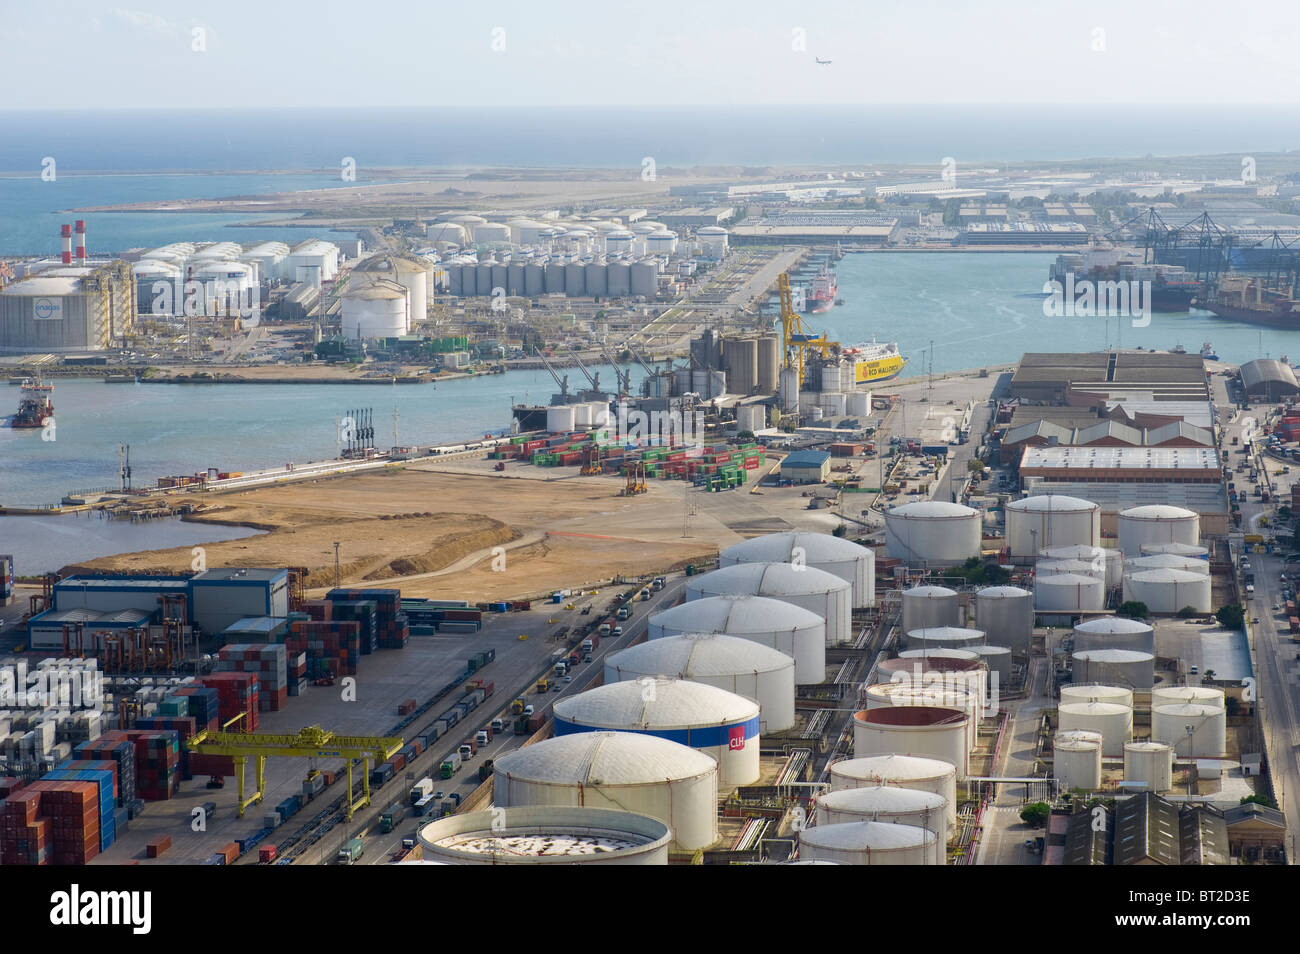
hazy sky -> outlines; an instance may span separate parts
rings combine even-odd
[[[667,0],[661,2],[496,0],[397,3],[384,0],[165,2],[6,2],[0,5],[0,82],[6,92],[1,108],[437,105],[581,105],[861,103],[1049,103],[1054,102],[1297,103],[1300,96],[1294,38],[1300,35],[1300,4],[1287,0],[1093,0],[867,0],[843,3],[808,0]]]

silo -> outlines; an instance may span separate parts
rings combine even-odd
[[[1073,653],[1073,669],[1075,677],[1079,682],[1112,684],[1142,689],[1150,689],[1154,683],[1154,668],[1155,658],[1151,653],[1122,649],[1095,649]]]
[[[1086,620],[1076,625],[1073,630],[1074,650],[1079,651],[1102,649],[1122,649],[1154,654],[1154,629],[1140,620],[1121,617],[1102,617]]]
[[[545,267],[539,263],[529,263],[524,266],[524,294],[530,298],[539,296],[545,292]]]
[[[872,397],[870,392],[857,390],[855,385],[855,390],[847,392],[847,414],[859,417],[867,417],[872,413],[871,404]]]
[[[646,258],[633,263],[630,268],[630,296],[635,297],[643,297],[650,299],[657,297],[658,291],[659,261],[652,258]]]
[[[722,633],[772,648],[794,659],[796,684],[817,684],[826,680],[826,640],[824,619],[812,612],[784,601],[758,596],[737,595],[705,598],[682,604],[650,617],[648,639],[653,640],[689,633]]]
[[[934,863],[944,863],[946,859],[946,846],[950,833],[947,821],[947,806],[944,796],[931,792],[887,786],[875,786],[822,793],[816,797],[816,821],[818,826],[859,821],[872,821],[894,824],[913,825],[935,833],[937,837]]]
[[[970,648],[979,655],[991,673],[996,673],[1002,686],[1009,686],[1012,674],[1012,650],[1008,647],[983,644]]]
[[[781,361],[781,341],[776,335],[765,335],[757,338],[757,389],[760,393],[775,394],[779,387],[779,376]]]
[[[1209,557],[1208,549],[1204,546],[1181,543],[1165,543],[1163,544],[1143,544],[1140,548],[1142,555],[1154,555],[1164,553],[1187,557],[1192,557],[1207,561]]]
[[[492,259],[479,262],[475,267],[476,271],[476,293],[481,296],[492,296],[494,287],[493,280],[493,266],[497,263]]]
[[[1194,758],[1222,758],[1226,753],[1226,709],[1219,707],[1194,703],[1153,705],[1151,740],[1172,746],[1176,755]]]
[[[783,731],[795,724],[795,682],[793,657],[746,639],[720,634],[700,634],[696,633],[651,640],[612,654],[605,659],[605,683],[609,683],[665,676],[710,685],[758,702],[760,709],[760,734]]]
[[[1091,792],[1100,788],[1102,779],[1102,757],[1103,739],[1101,733],[1076,730],[1056,732],[1053,744],[1053,776],[1059,780],[1062,791],[1077,789]]]
[[[981,554],[981,520],[979,512],[963,505],[939,501],[921,501],[891,508],[886,514],[886,555],[912,563],[959,563]]]
[[[631,263],[624,261],[615,261],[609,263],[607,267],[607,294],[611,297],[628,297],[631,292]]]
[[[1208,613],[1211,609],[1211,580],[1208,575],[1173,569],[1157,569],[1127,574],[1124,579],[1123,599],[1144,602],[1151,612],[1171,614],[1189,606],[1201,613]]]
[[[1052,547],[1040,549],[1038,556],[1050,560],[1073,560],[1088,564],[1092,569],[1091,575],[1103,575],[1107,587],[1120,586],[1123,564],[1123,555],[1119,550],[1092,546],[1076,546]]]
[[[590,732],[551,738],[497,757],[493,767],[493,804],[500,809],[521,806],[577,805],[637,812],[657,819],[670,827],[676,848],[689,851],[707,847],[717,840],[718,765],[712,758],[693,748],[651,735],[620,732]]]
[[[509,296],[516,297],[524,295],[526,286],[526,266],[522,261],[518,262],[512,261],[507,268],[506,291]]]
[[[759,704],[713,686],[683,680],[658,678],[602,685],[556,703],[553,708],[555,736],[604,730],[649,734],[681,742],[713,758],[719,764],[719,784],[728,787],[753,784],[759,777]]]
[[[565,278],[565,293],[567,297],[581,297],[587,294],[586,283],[586,267],[582,262],[577,261],[567,264]]]
[[[1200,536],[1199,517],[1195,512],[1170,505],[1147,505],[1120,511],[1118,518],[1118,532],[1119,548],[1127,558],[1141,556],[1141,548],[1146,545],[1176,543],[1199,545]]]
[[[590,403],[584,402],[580,402],[573,405],[575,416],[575,427],[580,428],[588,428],[592,426],[592,408]]]
[[[924,585],[902,590],[902,626],[904,633],[919,629],[961,625],[964,621],[956,591],[944,587]]]
[[[1027,653],[1031,644],[1034,620],[1033,597],[1029,591],[1015,586],[993,586],[979,589],[975,594],[976,622],[997,645],[1006,645],[1017,651]]]
[[[725,338],[722,343],[722,358],[724,368],[727,372],[729,385],[733,393],[744,395],[752,394],[757,390],[758,378],[758,341],[753,338]]]
[[[1059,706],[1059,729],[1063,731],[1084,730],[1102,733],[1103,739],[1103,754],[1107,757],[1121,757],[1123,750],[1123,745],[1132,739],[1133,710],[1129,707],[1113,703],[1099,702],[1064,703]]]
[[[1104,702],[1132,708],[1134,703],[1133,691],[1130,687],[1108,685],[1077,683],[1062,685],[1060,689],[1060,700],[1062,705],[1071,703],[1088,702]]]
[[[454,865],[583,865],[598,864],[667,865],[672,833],[663,822],[650,816],[609,809],[559,806],[532,806],[450,815],[417,827],[422,860]]]
[[[1150,791],[1158,793],[1171,791],[1173,787],[1173,748],[1169,745],[1158,742],[1145,741],[1127,743],[1124,748],[1124,780],[1131,782],[1145,782]]]
[[[873,708],[857,712],[853,717],[854,758],[900,753],[938,759],[952,763],[957,769],[959,778],[968,775],[971,730],[969,714],[961,709],[942,706],[911,705]]]
[[[1009,502],[1006,507],[1006,522],[1007,542],[1013,557],[1034,557],[1040,548],[1047,547],[1080,545],[1097,546],[1100,539],[1100,506],[1090,501],[1065,495],[1043,494]]]
[[[908,650],[957,649],[967,649],[974,651],[985,642],[986,634],[980,630],[954,626],[939,626],[906,630],[906,641]]]
[[[1130,573],[1143,572],[1148,570],[1163,569],[1173,569],[1206,576],[1210,574],[1209,560],[1166,553],[1143,556],[1127,561],[1126,570]]]
[[[594,261],[585,265],[585,281],[587,294],[594,297],[604,297],[608,296],[607,267],[603,261]]]
[[[718,561],[721,567],[744,563],[798,563],[831,573],[851,583],[854,609],[875,606],[875,557],[873,551],[853,542],[830,534],[807,532],[789,532],[762,535],[721,550]]]
[[[1151,695],[1151,706],[1174,704],[1194,704],[1220,708],[1226,708],[1226,695],[1223,689],[1204,686],[1166,686],[1153,689]]]
[[[932,792],[942,796],[946,799],[947,822],[950,828],[956,824],[957,812],[956,789],[956,768],[950,763],[939,760],[899,754],[893,754],[834,762],[829,766],[830,788],[832,792],[850,789],[886,786]]]
[[[446,265],[447,283],[447,290],[449,294],[459,297],[465,294],[462,279],[463,266],[457,262],[453,262]]]
[[[783,563],[767,564],[750,563],[734,565],[691,578],[687,581],[686,596],[687,602],[713,596],[752,595],[776,598],[810,610],[825,619],[827,645],[836,645],[850,640],[852,635],[852,586],[837,576],[811,567],[799,568]]]
[[[493,264],[492,269],[492,295],[508,294],[509,272],[509,267],[504,264]],[[496,289],[502,289],[498,293]]]
[[[1036,611],[1071,613],[1085,611],[1100,611],[1104,605],[1104,585],[1101,580],[1076,574],[1059,574],[1036,579],[1034,593]]]
[[[849,865],[923,865],[935,863],[937,835],[932,831],[915,826],[868,821],[816,826],[799,832],[800,860],[825,861]]]
[[[561,294],[565,292],[566,267],[563,262],[553,260],[545,266],[543,290],[545,294]]]
[[[783,413],[796,413],[799,407],[800,397],[799,377],[797,368],[785,368],[780,371],[779,380],[779,392],[781,400],[780,406]]]

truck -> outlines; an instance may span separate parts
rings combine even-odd
[[[662,590],[666,583],[666,578],[662,576],[654,578],[652,584],[652,588],[656,591]]]
[[[624,604],[617,612],[616,616],[618,620],[628,620],[632,614],[632,609],[630,604]]]
[[[525,706],[525,702],[523,698],[516,698],[511,705],[511,713],[517,715],[522,713]]]
[[[613,623],[607,621],[600,624],[598,631],[599,635],[604,636],[609,636],[612,630]]]
[[[349,865],[354,864],[361,858],[364,852],[364,846],[362,837],[356,837],[347,842],[339,851],[336,857],[337,863]]]
[[[1289,631],[1293,634],[1300,634],[1300,617],[1293,615],[1288,618]]]
[[[492,730],[487,729],[477,731],[475,738],[475,741],[479,747],[482,747],[488,745],[492,738]]]
[[[544,677],[538,681],[535,687],[535,691],[540,694],[545,693],[549,691],[549,681]]]
[[[461,758],[459,752],[453,752],[440,764],[440,776],[445,779],[449,779],[461,769]]]
[[[477,746],[474,740],[469,740],[459,746],[457,754],[458,754],[462,762],[467,762],[473,758],[477,750]]]
[[[415,804],[421,799],[431,794],[434,788],[434,784],[431,777],[426,776],[418,781],[412,787],[409,794],[409,800],[411,804]]]
[[[413,810],[416,817],[422,817],[430,811],[436,804],[436,800],[432,791],[414,803]]]
[[[590,638],[586,638],[581,645],[581,649],[584,654],[592,652],[595,647],[594,641]]]
[[[490,758],[484,761],[480,766],[478,772],[479,782],[484,781],[491,777],[493,770],[494,760]]]
[[[561,680],[568,672],[568,662],[566,661],[556,662],[553,668],[553,673],[556,680]]]
[[[650,598],[650,591],[648,588],[644,588],[639,591],[638,598],[642,601],[648,601]]]
[[[496,717],[491,722],[489,728],[494,733],[499,733],[503,731],[505,721],[500,717]]]
[[[386,833],[392,832],[402,820],[405,814],[404,806],[399,803],[391,806],[389,810],[380,816],[380,828],[381,832]]]

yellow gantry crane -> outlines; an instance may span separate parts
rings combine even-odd
[[[780,310],[782,327],[783,367],[790,368],[792,363],[791,352],[792,348],[797,350],[797,367],[800,386],[804,383],[804,350],[816,350],[824,357],[840,348],[839,343],[828,339],[823,334],[816,334],[805,328],[800,314],[793,307],[788,273],[782,272],[777,279],[780,298]]]
[[[187,742],[191,750],[204,754],[233,757],[238,786],[238,816],[243,818],[246,808],[262,800],[265,793],[264,769],[267,756],[319,758],[344,758],[347,771],[347,818],[351,819],[355,810],[370,803],[369,773],[372,757],[377,764],[390,759],[403,747],[405,741],[399,737],[358,737],[340,736],[317,725],[304,728],[294,735],[227,732],[199,733]],[[353,762],[356,758],[363,760],[363,796],[353,803]],[[256,793],[245,799],[245,769],[248,758],[256,759]]]

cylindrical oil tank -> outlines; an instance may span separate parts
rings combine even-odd
[[[423,860],[456,865],[572,865],[604,864],[667,865],[672,833],[661,820],[645,815],[609,809],[560,806],[531,806],[450,815],[418,826],[417,835]]]
[[[904,632],[918,629],[961,626],[963,620],[957,592],[945,587],[924,585],[902,590],[902,619]]]
[[[1009,647],[984,644],[970,647],[972,651],[977,652],[991,673],[997,674],[1001,686],[1009,686],[1012,674],[1012,651]]]
[[[1059,574],[1036,579],[1034,591],[1036,611],[1063,612],[1098,611],[1103,609],[1105,592],[1102,580],[1076,574]]]
[[[1092,563],[1076,560],[1054,560],[1040,559],[1035,564],[1034,571],[1036,576],[1041,577],[1056,575],[1067,573],[1093,577],[1104,582],[1106,577],[1106,570],[1103,562]]]
[[[856,543],[829,534],[806,532],[789,532],[763,535],[731,546],[721,551],[718,565],[725,567],[741,563],[776,563],[783,562],[814,567],[840,577],[851,584],[854,609],[875,606],[875,557],[873,551]]]
[[[859,417],[865,417],[871,415],[871,393],[866,391],[854,390],[847,392],[847,414]]]
[[[1099,732],[1075,730],[1056,732],[1053,744],[1053,776],[1058,779],[1062,790],[1082,789],[1090,792],[1100,788],[1102,779],[1102,759],[1103,737]]]
[[[760,709],[760,733],[784,731],[795,724],[795,682],[793,657],[746,639],[720,634],[685,634],[648,641],[612,654],[605,659],[605,683],[666,676],[710,685],[758,702]]]
[[[1019,587],[1006,585],[981,588],[975,594],[976,623],[996,644],[1007,646],[1018,652],[1028,653],[1031,644],[1034,620],[1033,597],[1029,591]]]
[[[547,432],[552,433],[566,433],[574,430],[576,426],[576,411],[574,405],[552,405],[547,408]]]
[[[722,352],[723,364],[728,376],[729,385],[733,393],[744,395],[752,394],[757,390],[758,374],[758,343],[756,338],[725,338],[722,343]]]
[[[963,505],[939,501],[922,501],[894,507],[886,513],[886,555],[911,563],[959,563],[981,554],[981,518],[979,512]]]
[[[956,824],[957,813],[956,794],[956,768],[950,763],[936,759],[896,754],[837,761],[831,764],[829,770],[831,791],[886,786],[932,792],[942,796],[946,799],[947,822],[950,828]]]
[[[566,278],[566,267],[564,263],[559,261],[551,261],[545,266],[544,281],[544,294],[561,294],[565,292]]]
[[[522,262],[516,262],[512,261],[507,268],[506,290],[508,295],[513,297],[525,295],[526,282],[525,271],[527,266]]]
[[[675,848],[694,851],[712,844],[717,838],[718,765],[711,757],[693,748],[651,735],[623,732],[590,732],[556,737],[495,757],[493,769],[493,803],[495,807],[574,805],[631,811],[658,819],[671,829]]]
[[[1223,689],[1204,686],[1166,686],[1152,689],[1151,706],[1175,704],[1194,704],[1222,708],[1226,708],[1226,695]]]
[[[913,706],[951,708],[963,712],[968,718],[964,728],[967,752],[975,750],[978,740],[978,728],[983,712],[983,685],[971,685],[984,679],[984,671],[974,673],[945,673],[941,675],[943,683],[915,686],[908,679],[867,686],[861,693],[868,711],[879,708],[909,707]],[[965,762],[954,762],[960,777],[965,777],[969,765]],[[907,752],[907,754],[927,754],[922,752]]]
[[[947,648],[956,649],[967,649],[978,651],[974,649],[985,642],[986,634],[981,630],[952,626],[941,626],[915,629],[906,631],[907,649],[912,650],[921,650]]]
[[[765,335],[757,339],[757,391],[766,394],[775,394],[779,388],[780,356],[780,339],[773,335]]]
[[[509,269],[508,265],[499,263],[492,266],[492,295],[508,294],[508,275]],[[501,289],[498,293],[497,289]]]
[[[409,291],[399,283],[384,279],[376,279],[348,288],[342,296],[341,313],[341,330],[344,337],[352,340],[403,336],[409,331]]]
[[[794,413],[798,411],[800,396],[800,391],[798,375],[798,370],[794,368],[781,369],[779,377],[780,406],[783,413]]]
[[[592,407],[590,403],[584,402],[580,402],[572,406],[574,410],[575,427],[580,428],[586,428],[592,426]]]
[[[545,270],[543,265],[539,263],[529,263],[524,266],[524,294],[528,297],[537,297],[545,292]]]
[[[587,294],[586,285],[586,266],[581,262],[572,262],[567,265],[565,275],[565,294],[569,297],[580,297]]]
[[[646,249],[649,254],[669,257],[676,249],[678,239],[675,233],[665,230],[649,234],[646,238]]]
[[[1095,503],[1075,497],[1053,494],[1043,494],[1009,502],[1006,507],[1007,542],[1013,557],[1035,557],[1039,548],[1046,547],[1080,545],[1095,546],[1099,544],[1101,507]]]
[[[957,769],[959,778],[968,775],[971,730],[969,714],[960,709],[941,706],[911,705],[882,707],[858,711],[853,718],[854,758],[895,753],[903,753],[938,759],[952,763]]]
[[[595,261],[585,265],[585,272],[586,294],[595,297],[606,297],[608,293],[608,287],[606,265],[603,261]]]
[[[476,272],[476,291],[479,296],[492,296],[494,287],[493,280],[493,268],[496,264],[495,260],[490,259],[485,261],[481,261],[475,266]]]
[[[1076,651],[1073,655],[1073,671],[1076,679],[1082,682],[1112,684],[1142,689],[1150,689],[1154,683],[1154,671],[1155,657],[1150,653],[1124,649],[1095,649],[1083,651]]]
[[[1175,613],[1188,605],[1200,613],[1208,613],[1211,609],[1211,580],[1208,575],[1173,569],[1158,569],[1127,574],[1124,579],[1124,600],[1144,602],[1153,613]]]
[[[822,793],[816,797],[816,825],[837,824],[858,821],[873,821],[894,824],[913,825],[935,833],[937,837],[936,844],[935,863],[946,863],[946,846],[950,832],[947,820],[947,805],[943,796],[932,792],[887,786],[875,786]]]
[[[901,651],[897,657],[901,659],[917,659],[928,660],[943,659],[980,662],[978,653],[966,649],[944,648],[934,649],[916,649]],[[958,669],[963,668],[980,668],[978,667],[953,667]]]
[[[1142,556],[1165,553],[1180,556],[1208,560],[1209,552],[1205,546],[1181,543],[1165,543],[1163,544],[1143,544],[1140,548]]]
[[[467,237],[464,227],[458,223],[448,222],[430,224],[426,226],[426,238],[435,242],[440,241],[453,243],[459,245],[465,244]]]
[[[1053,547],[1040,549],[1038,556],[1047,560],[1072,560],[1088,564],[1092,570],[1088,575],[1104,575],[1105,582],[1108,587],[1120,586],[1123,567],[1123,555],[1119,550],[1094,546],[1075,545],[1077,546]]]
[[[1151,740],[1171,745],[1178,756],[1197,758],[1222,758],[1226,753],[1226,709],[1219,707],[1194,703],[1153,705]]]
[[[972,657],[975,655],[962,650],[937,650],[933,653],[915,657],[905,657],[901,655],[893,659],[884,660],[876,666],[874,683],[907,680],[917,685],[924,685],[927,678],[939,678],[947,680],[949,674],[953,674],[953,682],[959,682],[965,679],[982,679],[987,668],[981,659],[975,658],[954,658],[943,654],[954,652],[962,653]]]
[[[1121,757],[1123,750],[1123,745],[1132,739],[1133,711],[1130,707],[1108,702],[1085,702],[1081,703],[1064,703],[1059,706],[1059,729],[1063,731],[1083,730],[1098,732],[1103,736],[1103,755],[1107,757]]]
[[[477,226],[474,231],[474,239],[476,243],[509,243],[511,239],[511,231],[508,225],[503,223],[488,222]]]
[[[648,639],[653,640],[690,633],[723,633],[769,647],[793,658],[796,684],[817,684],[826,680],[826,641],[824,620],[813,612],[784,601],[758,596],[736,595],[700,599],[687,602],[650,617]]]
[[[659,262],[651,257],[634,262],[631,266],[630,284],[631,288],[631,296],[653,298],[657,296],[658,290]]]
[[[1129,742],[1124,748],[1124,780],[1131,782],[1145,782],[1150,791],[1158,793],[1170,791],[1173,787],[1173,748],[1168,744],[1150,741]]]
[[[1118,516],[1118,540],[1120,549],[1127,558],[1141,556],[1141,548],[1146,545],[1176,543],[1199,545],[1200,538],[1199,517],[1195,512],[1171,505],[1146,505],[1121,511]]]
[[[1132,708],[1134,703],[1134,696],[1131,688],[1124,686],[1077,683],[1063,685],[1060,689],[1060,698],[1061,704],[1088,702],[1104,702]]]
[[[611,297],[628,297],[631,292],[631,263],[624,261],[615,261],[607,264],[607,294]]]
[[[679,679],[645,678],[637,681],[606,684],[555,703],[553,711],[556,736],[604,730],[650,734],[686,744],[713,758],[719,765],[719,784],[727,787],[753,784],[759,777],[760,716],[758,703],[713,686]]]
[[[815,826],[799,832],[800,860],[825,861],[848,865],[926,865],[935,863],[937,835],[933,831],[909,825],[868,821]]]
[[[1081,622],[1073,628],[1074,651],[1084,651],[1102,649],[1122,649],[1154,654],[1154,628],[1140,620],[1122,617],[1100,617]]]
[[[797,568],[787,563],[746,563],[723,568],[688,579],[685,598],[687,602],[713,596],[744,595],[764,596],[786,601],[814,612],[825,620],[827,645],[836,645],[850,640],[852,633],[852,587],[848,582],[827,572],[810,567]]]
[[[634,235],[630,231],[622,230],[606,232],[604,239],[605,250],[607,254],[631,254]]]
[[[1201,575],[1209,575],[1210,569],[1208,560],[1174,554],[1163,553],[1138,557],[1127,562],[1126,569],[1131,573],[1157,569],[1174,569]]]

